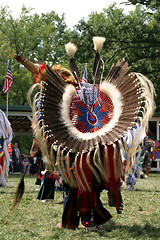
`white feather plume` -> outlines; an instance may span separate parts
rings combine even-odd
[[[74,57],[76,50],[77,52],[77,47],[72,43],[70,42],[65,45],[66,51],[69,56]]]
[[[105,41],[105,38],[104,37],[100,37],[96,36],[94,37],[93,38],[94,48],[96,51],[99,50],[97,51],[101,50]]]

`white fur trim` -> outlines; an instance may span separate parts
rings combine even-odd
[[[117,88],[112,84],[104,81],[100,86],[100,91],[102,91],[106,93],[112,100],[114,107],[113,117],[109,123],[107,124],[101,129],[95,132],[91,133],[83,133],[78,130],[73,124],[70,119],[70,107],[71,99],[74,93],[75,93],[75,89],[72,84],[67,86],[64,94],[63,95],[63,99],[61,107],[61,115],[64,123],[73,137],[80,140],[89,140],[96,137],[97,136],[104,136],[105,134],[113,129],[117,123],[120,117],[121,116],[123,103],[122,102],[121,94]]]
[[[76,50],[77,52],[77,47],[72,43],[70,42],[65,45],[66,51],[69,56],[74,57]]]

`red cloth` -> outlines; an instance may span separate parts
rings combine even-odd
[[[80,181],[79,180],[78,187],[78,192],[77,197],[79,204],[79,209],[80,215],[86,214],[92,207],[92,203],[93,185],[93,175],[88,165],[87,163],[86,165],[87,157],[87,153],[84,153],[82,159],[82,169],[81,171],[80,160],[80,156],[78,156],[77,161],[77,168],[78,178],[79,176],[85,189],[82,186]],[[82,170],[85,176],[86,180],[86,182],[84,179],[82,174]],[[90,155],[90,163],[93,164],[91,163],[92,157],[92,152]],[[88,183],[90,190],[90,192],[87,186],[87,182]]]
[[[9,155],[12,155],[12,150],[13,152],[12,148],[11,143],[9,143],[8,148]]]

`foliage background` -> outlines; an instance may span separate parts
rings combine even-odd
[[[101,52],[101,57],[105,64],[105,71],[103,76],[106,76],[112,64],[123,58],[126,59],[134,72],[140,72],[149,78],[153,83],[155,87],[157,95],[155,98],[157,108],[156,111],[160,111],[160,57],[160,5],[159,1],[153,0],[126,0],[126,4],[132,4],[136,5],[136,9],[126,14],[123,9],[119,8],[114,3],[100,13],[94,12],[89,15],[87,20],[82,19],[71,30],[67,27],[64,16],[59,17],[57,13],[53,11],[46,14],[32,14],[32,10],[23,6],[19,18],[14,19],[7,6],[0,8],[0,94],[1,104],[6,104],[6,97],[2,90],[7,70],[7,63],[8,55],[12,60],[12,54],[18,55],[22,55],[32,61],[41,63],[45,61],[51,66],[54,64],[61,64],[65,67],[69,67],[69,58],[65,51],[65,44],[70,41],[77,45],[78,50],[75,55],[76,64],[82,76],[85,64],[87,63],[88,73],[88,81],[92,83],[92,70],[95,53],[93,46],[92,38],[96,35],[105,37],[106,41]],[[14,83],[9,93],[9,105],[28,105],[26,96],[29,89],[32,85],[33,77],[30,72],[21,65],[15,61],[11,60],[11,66]]]

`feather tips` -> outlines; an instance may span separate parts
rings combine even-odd
[[[77,50],[77,47],[72,43],[70,42],[66,44],[65,47],[67,54],[73,58]]]
[[[147,130],[148,126],[149,119],[151,118],[155,110],[156,105],[155,107],[154,97],[156,94],[153,84],[150,80],[143,75],[139,73],[135,73],[136,76],[140,84],[142,91],[142,98],[146,99],[144,101],[145,105],[144,107],[142,123],[145,129]]]
[[[93,38],[94,48],[96,51],[100,51],[102,48],[105,41],[105,38],[103,37],[96,36],[94,37]]]
[[[80,75],[74,59],[74,56],[77,50],[77,47],[72,43],[70,42],[66,44],[65,47],[67,54],[71,57],[70,60],[70,67],[72,71],[72,73],[77,81],[79,82],[80,80]]]
[[[30,61],[26,58],[22,56],[15,56],[15,59],[19,62],[28,70],[34,74],[38,73],[39,71],[39,66],[40,68],[39,64],[35,64]]]

